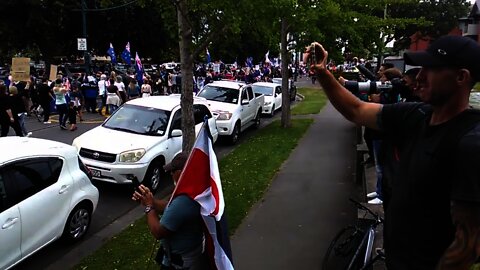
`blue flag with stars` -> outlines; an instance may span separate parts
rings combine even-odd
[[[125,63],[129,65],[131,65],[131,60],[130,45],[128,41],[126,47],[125,45],[125,49],[122,53],[121,56]]]

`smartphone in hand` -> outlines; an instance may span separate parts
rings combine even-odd
[[[311,59],[310,58],[311,64],[316,64],[321,63],[324,57],[324,54],[322,49],[318,43],[313,43],[309,46],[311,46],[310,53],[311,51],[310,55]]]
[[[324,55],[323,51],[319,44],[314,42],[309,45],[306,50],[306,53],[304,53],[304,63],[310,66],[322,62]]]

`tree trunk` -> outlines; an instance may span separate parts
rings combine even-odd
[[[188,12],[186,0],[180,0],[176,2],[179,37],[180,58],[182,79],[181,84],[182,89],[181,94],[182,124],[183,141],[182,146],[182,150],[189,153],[193,147],[195,140],[195,125],[193,111],[193,62],[191,46],[192,46],[192,32],[187,16]]]
[[[282,81],[282,106],[281,125],[283,128],[287,128],[291,126],[291,118],[290,103],[289,82],[289,78],[288,65],[290,58],[287,49],[287,36],[288,24],[286,18],[282,18],[281,25],[281,53],[282,63],[281,67]]]

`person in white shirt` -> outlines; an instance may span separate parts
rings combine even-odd
[[[117,88],[120,95],[121,96],[122,104],[126,102],[127,101],[126,88],[124,84],[121,76],[117,76],[114,84]]]
[[[103,108],[105,107],[106,109],[106,114],[108,114],[108,106],[106,106],[107,90],[106,91],[107,86],[106,79],[107,78],[105,74],[103,74],[100,76],[100,80],[98,83],[99,95],[101,98],[101,104],[99,107],[98,111],[100,115],[104,115],[102,113]]]

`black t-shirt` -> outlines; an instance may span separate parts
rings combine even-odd
[[[39,85],[38,86],[38,95],[40,102],[47,102],[51,101],[52,97],[50,94],[51,92],[53,96],[53,93],[50,87],[46,84],[41,84]]]
[[[455,230],[450,213],[450,200],[458,200],[476,202],[480,202],[480,187],[479,174],[474,163],[480,158],[480,125],[478,124],[458,141],[458,147],[445,148],[445,145],[452,145],[456,142],[448,143],[445,138],[451,138],[450,133],[458,129],[462,117],[467,111],[440,125],[430,126],[431,108],[427,105],[420,103],[398,103],[384,106],[380,125],[389,141],[395,144],[398,172],[394,173],[391,182],[391,197],[386,211],[385,228],[385,246],[388,269],[434,269],[446,249],[453,242]]]
[[[6,111],[9,109],[11,109],[11,107],[8,96],[2,96],[4,97],[0,97],[0,122],[2,122],[2,123],[10,121],[9,118],[9,117]]]

